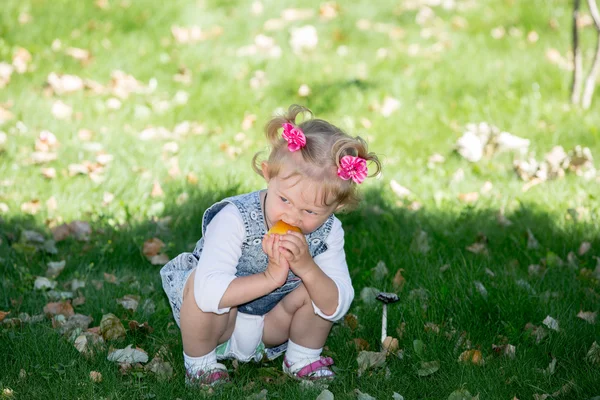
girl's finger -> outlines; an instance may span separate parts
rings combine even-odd
[[[262,247],[263,251],[267,254],[269,254],[269,244],[272,239],[271,236],[272,235],[266,234],[262,241]]]
[[[286,239],[287,238],[283,237],[278,245],[286,248],[286,249],[290,251],[294,254],[298,254],[299,253],[301,248],[299,244],[295,241]]]
[[[294,257],[294,254],[289,250],[284,247],[280,246],[279,249],[281,255],[288,261],[292,261]]]

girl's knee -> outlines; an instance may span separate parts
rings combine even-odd
[[[304,306],[311,304],[311,300],[308,292],[303,284],[300,284],[298,288],[293,291],[282,300],[284,310],[290,314],[294,314],[298,310]]]

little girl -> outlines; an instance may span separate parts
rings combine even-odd
[[[285,115],[273,118],[266,126],[266,133],[272,147],[268,160],[258,164],[258,152],[253,159],[253,168],[267,183],[267,189],[224,199],[205,210],[202,222],[202,236],[192,253],[182,253],[160,270],[164,289],[169,299],[175,320],[181,329],[186,373],[186,384],[195,385],[215,384],[229,379],[226,367],[216,360],[232,358],[242,361],[259,360],[264,356],[273,359],[284,353],[283,371],[294,378],[315,380],[333,378],[332,359],[320,356],[333,323],[343,317],[350,307],[354,293],[344,253],[344,230],[333,212],[354,208],[359,200],[356,187],[368,176],[367,160],[375,164],[372,176],[379,173],[381,165],[376,155],[368,152],[366,142],[359,137],[353,138],[325,120],[309,119],[297,125],[295,121],[299,113],[313,114],[308,109],[293,104]],[[300,229],[301,233],[291,230],[283,234],[266,233],[279,220]]]

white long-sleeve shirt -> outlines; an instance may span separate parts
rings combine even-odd
[[[242,253],[242,244],[245,238],[245,231],[241,215],[235,205],[229,204],[220,210],[206,227],[204,238],[204,246],[196,270],[194,285],[194,294],[197,305],[204,312],[210,312],[218,314],[229,312],[230,308],[218,308],[219,304],[230,283],[236,278],[236,268]],[[336,217],[326,241],[328,249],[324,252],[314,257],[314,261],[328,277],[332,279],[338,288],[338,305],[333,315],[326,315],[313,303],[313,307],[316,314],[327,320],[334,321],[341,319],[347,312],[354,297],[354,293],[346,261],[344,249],[344,232],[340,221]]]

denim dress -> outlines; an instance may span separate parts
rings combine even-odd
[[[233,204],[238,210],[242,218],[245,232],[245,237],[242,244],[242,251],[237,266],[236,277],[246,276],[264,272],[268,263],[268,257],[262,248],[262,241],[266,232],[266,228],[260,200],[260,190],[250,193],[227,198],[209,207],[204,213],[202,223],[202,231],[204,236],[208,225],[218,212],[229,204]],[[163,286],[168,298],[177,324],[179,324],[183,290],[188,277],[196,266],[204,247],[204,237],[197,242],[193,253],[183,253],[167,263],[160,271]],[[278,302],[300,285],[301,279],[290,271],[285,284],[272,292],[249,302],[238,306],[238,312],[254,315],[265,315],[276,306]],[[327,250],[326,240],[331,230],[335,217],[331,215],[317,230],[305,236],[307,241],[310,253],[313,258]]]

